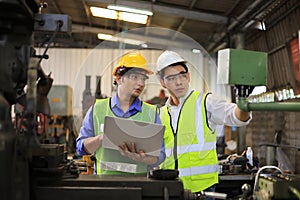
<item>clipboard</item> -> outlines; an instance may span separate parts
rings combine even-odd
[[[135,143],[136,150],[143,150],[147,155],[158,156],[160,155],[165,128],[165,126],[161,124],[143,122],[125,118],[113,117],[109,116],[105,116],[104,123],[104,136],[102,142],[102,147],[112,149],[118,150],[118,146],[121,146],[124,142],[128,144]]]

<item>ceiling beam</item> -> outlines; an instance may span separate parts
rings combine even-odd
[[[61,14],[62,12],[58,5],[57,4],[56,0],[52,0],[53,5],[55,9],[57,12],[57,13]]]
[[[168,29],[164,29],[156,28],[159,29],[166,35],[168,36],[159,36],[149,35],[149,33],[153,32],[151,28],[146,28],[145,27],[143,31],[125,31],[124,34],[115,31],[102,28],[93,27],[82,25],[76,24],[72,24],[72,31],[73,33],[80,32],[99,33],[110,34],[121,38],[125,37],[125,38],[143,41],[150,46],[149,47],[149,48],[153,48],[162,49],[166,48],[166,46],[173,48],[181,48],[185,47],[189,49],[196,48],[198,47],[197,43],[194,42],[185,38],[178,38],[170,43],[170,37],[169,35],[170,33],[172,38],[172,34],[176,34],[174,33],[176,32]]]
[[[247,9],[237,17],[237,19],[227,26],[227,27],[226,31],[221,33],[215,41],[209,44],[207,48],[206,48],[208,52],[215,52],[220,49],[217,47],[224,41],[228,33],[233,30],[240,25],[241,25],[242,21],[244,23],[248,23],[253,18],[249,18],[246,20],[244,20],[247,16],[250,13],[254,11],[259,11],[265,7],[266,6],[270,5],[273,1],[269,1],[262,6],[260,5],[265,2],[263,1],[265,0],[256,0],[250,5],[249,5]]]
[[[177,28],[176,32],[177,30],[177,32],[181,32],[181,31],[183,27],[186,23],[187,22],[187,18],[184,17],[183,19]],[[189,6],[190,11],[194,6],[197,1],[198,0],[193,0]],[[173,41],[175,38],[176,38],[177,34],[175,34],[172,38]]]
[[[91,19],[91,12],[86,3],[85,0],[82,0],[82,3],[84,7],[87,19],[89,26],[92,26]]]
[[[206,22],[224,24],[227,22],[227,17],[206,12],[195,11],[187,9],[185,9],[169,6],[158,5],[154,4],[149,1],[124,0],[113,0],[115,1],[109,0],[86,0],[87,3],[91,5],[96,5],[100,3],[105,4],[114,4],[131,7],[139,9],[143,9],[152,11],[155,16],[155,13],[160,13],[165,14],[172,15],[176,17],[181,17],[194,20]]]

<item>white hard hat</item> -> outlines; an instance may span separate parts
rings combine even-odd
[[[158,72],[167,67],[173,64],[180,62],[186,62],[179,54],[173,51],[167,50],[166,50],[158,57],[157,62],[157,66],[156,71]]]

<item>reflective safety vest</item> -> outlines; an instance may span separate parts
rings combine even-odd
[[[208,126],[205,105],[207,94],[200,93],[194,90],[188,97],[183,104],[177,122],[177,132],[174,131],[172,125],[172,120],[167,106],[163,106],[161,114],[161,121],[166,127],[164,138],[166,155],[165,161],[161,164],[161,168],[168,169],[178,169],[180,178],[183,182],[184,188],[196,192],[202,191],[218,182],[218,162],[216,150],[216,133],[212,132]],[[195,116],[196,102],[198,98],[202,98],[201,105],[201,116]],[[198,128],[198,133],[196,127],[196,121],[204,125]],[[175,145],[178,148],[174,148]]]
[[[96,164],[97,174],[121,174],[134,173],[132,174],[141,173],[147,173],[147,165],[143,163],[137,162],[128,158],[129,157],[122,156],[118,150],[108,149],[100,147],[96,152],[96,156],[97,162]],[[106,116],[115,116],[111,109],[110,104],[110,97],[105,99],[97,99],[94,105],[93,110],[93,124],[94,132],[95,136],[103,134],[103,130],[104,118]],[[150,122],[155,123],[157,114],[157,107],[144,102],[142,102],[142,112],[138,112],[129,118],[135,120],[145,122]]]

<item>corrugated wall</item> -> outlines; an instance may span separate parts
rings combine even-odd
[[[43,60],[41,64],[46,73],[52,73],[55,85],[67,85],[73,88],[73,114],[81,114],[82,100],[83,92],[86,87],[86,76],[91,76],[91,81],[90,86],[92,94],[94,94],[96,87],[96,76],[102,76],[101,90],[104,95],[111,96],[114,91],[113,84],[113,78],[111,74],[114,67],[117,63],[118,59],[125,53],[125,50],[113,49],[57,49],[53,48],[48,50],[49,60]],[[202,54],[194,54],[186,50],[179,51],[179,53],[190,61],[190,71],[192,75],[191,82],[191,87],[200,90],[206,89],[211,92],[216,93],[227,99],[230,97],[230,90],[228,86],[220,85],[216,85],[216,68],[214,60],[212,58],[208,57],[203,58]],[[161,87],[157,78],[155,75],[151,76],[141,97],[143,100],[147,100],[159,95],[159,91]],[[156,50],[142,50],[141,53],[146,59],[150,67],[155,71],[157,57],[159,56],[162,51]],[[39,54],[43,53],[44,49],[38,49]]]
[[[295,88],[296,83],[292,61],[290,57],[290,46],[289,42],[293,39],[298,37],[298,32],[300,29],[300,0],[290,0],[288,1],[282,1],[282,5],[269,12],[265,19],[267,30],[265,31],[252,30],[246,34],[246,42],[245,40],[246,49],[267,52],[268,54],[268,89],[276,89],[285,86],[289,83]],[[300,120],[300,113],[296,112],[253,112],[253,120],[246,130],[246,144],[254,147],[254,154],[260,158],[262,164],[266,164],[267,151],[264,143],[274,143],[276,131],[281,131],[282,135],[281,144],[285,146],[282,150],[284,152],[294,168],[296,173],[300,173],[300,152],[296,149],[300,147],[300,128],[299,124]]]
[[[287,84],[291,84],[294,88],[296,85],[293,66],[291,58],[290,41],[293,39],[298,37],[298,32],[300,29],[300,0],[290,0],[288,1],[283,1],[282,0],[283,4],[269,11],[264,20],[266,27],[266,31],[252,30],[246,33],[245,49],[267,52],[268,54],[268,75],[267,73],[268,81],[268,89],[275,89],[286,86]]]

